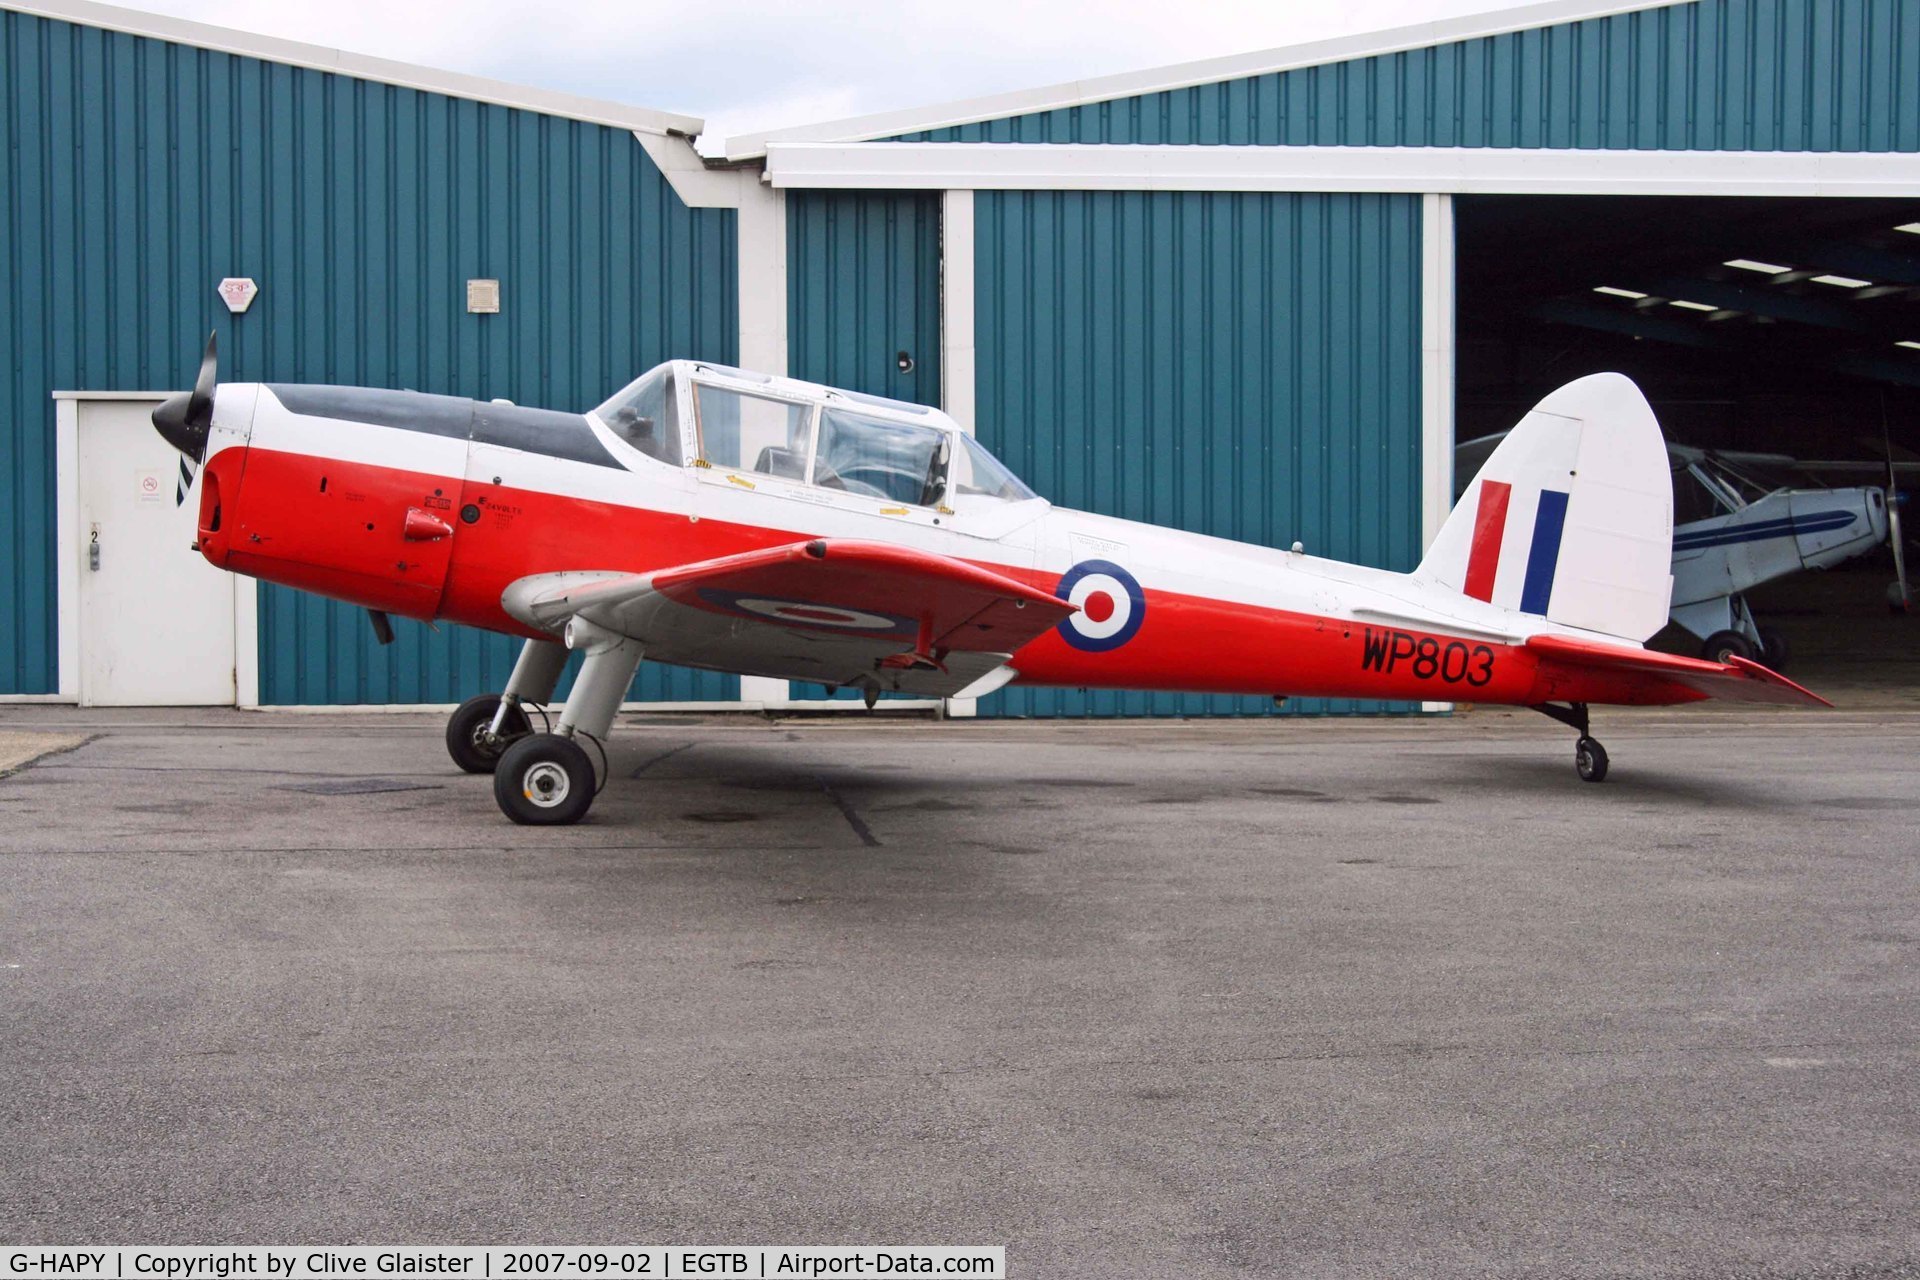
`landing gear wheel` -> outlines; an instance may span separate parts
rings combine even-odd
[[[582,747],[570,738],[539,732],[513,742],[500,757],[494,773],[494,792],[500,808],[513,822],[524,825],[564,825],[578,822],[588,811],[596,792],[596,777],[592,762]]]
[[[530,732],[530,723],[524,710],[517,704],[509,709],[498,738],[492,736],[491,725],[501,703],[500,695],[482,694],[468,699],[459,706],[450,718],[446,730],[446,743],[450,758],[463,770],[470,773],[492,773],[507,745]]]
[[[1764,627],[1759,630],[1761,642],[1761,656],[1766,665],[1777,672],[1785,670],[1789,660],[1791,651],[1790,646],[1784,635],[1775,628]]]
[[[1702,645],[1702,657],[1709,661],[1725,664],[1733,655],[1751,661],[1755,655],[1753,645],[1740,633],[1728,629],[1711,634]]]
[[[1583,781],[1594,783],[1604,781],[1608,773],[1609,759],[1604,747],[1596,740],[1583,735],[1576,743],[1575,758],[1576,770]]]

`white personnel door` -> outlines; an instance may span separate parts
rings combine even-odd
[[[179,454],[157,434],[149,417],[158,400],[80,400],[77,405],[80,699],[82,706],[229,705],[235,704],[236,590],[253,590],[253,584],[214,568],[190,548],[196,537],[197,493],[180,506],[175,501]]]

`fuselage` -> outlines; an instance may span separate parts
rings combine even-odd
[[[1682,606],[1744,591],[1792,572],[1832,567],[1885,543],[1887,536],[1885,491],[1875,486],[1837,489],[1778,489],[1725,514],[1677,525],[1674,534],[1674,606]]]
[[[1534,704],[1551,701],[1643,703],[1691,702],[1703,695],[1673,682],[1565,667],[1524,648],[1527,637],[1544,631],[1621,643],[1475,600],[1407,575],[1021,500],[961,496],[926,505],[816,486],[776,475],[695,463],[673,466],[642,453],[595,415],[562,414],[452,398],[341,388],[232,384],[220,386],[201,484],[199,551],[216,566],[382,611],[538,637],[502,605],[508,586],[532,575],[585,570],[640,574],[817,537],[894,542],[988,567],[1072,601],[1080,612],[1019,649],[1007,663],[1019,683],[1107,688]],[[723,652],[678,650],[672,636],[648,637],[647,656],[663,662],[741,671]]]

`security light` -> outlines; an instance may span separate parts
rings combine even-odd
[[[1762,261],[1744,258],[1737,258],[1723,263],[1724,266],[1769,274],[1779,274],[1791,271],[1790,267],[1770,263]]]
[[[1893,229],[1913,234],[1920,234],[1920,222],[1916,222],[1899,225]]]
[[[1598,286],[1593,291],[1608,295],[1637,300],[1646,298],[1648,294],[1628,289],[1609,286]]]
[[[1852,289],[1856,289],[1869,286],[1872,282],[1865,280],[1837,275],[1827,274],[1812,277],[1812,281],[1824,284]]]
[[[1691,310],[1706,311],[1715,311],[1721,309],[1713,305],[1684,300],[1671,300],[1671,305]]]
[[[1920,341],[1904,340],[1900,340],[1895,345],[1905,348],[1920,350]]]

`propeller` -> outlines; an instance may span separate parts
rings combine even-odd
[[[1891,610],[1903,613],[1910,612],[1912,601],[1904,560],[1904,542],[1900,516],[1901,498],[1898,489],[1884,394],[1882,393],[1883,437],[1888,466],[1888,481],[1885,494],[1890,545],[1892,549],[1897,580],[1888,587],[1888,603]]]
[[[176,505],[183,503],[194,478],[194,468],[203,460],[212,422],[217,376],[217,334],[216,330],[209,338],[193,390],[168,397],[150,416],[158,433],[182,455],[179,478],[176,488]]]

